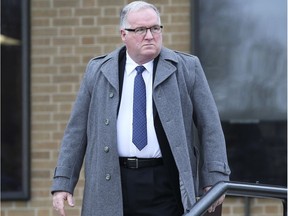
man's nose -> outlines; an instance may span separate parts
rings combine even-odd
[[[151,29],[147,29],[145,36],[146,39],[150,39],[153,38],[153,33],[152,35]]]

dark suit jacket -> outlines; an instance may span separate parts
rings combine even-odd
[[[154,123],[154,125],[157,137],[160,147],[164,163],[165,168],[167,169],[170,174],[170,178],[172,186],[174,190],[175,196],[178,202],[178,204],[182,209],[181,197],[179,185],[179,175],[177,167],[171,151],[170,144],[169,146],[168,141],[162,125],[156,108],[155,103],[153,103]],[[122,49],[119,55],[119,85],[120,95],[122,95],[122,90],[124,73],[125,69],[126,59],[126,49]],[[155,60],[154,58],[153,67],[153,80],[154,82],[155,75],[157,72],[157,66],[159,58],[158,56]],[[121,99],[119,102],[120,107],[120,103]]]

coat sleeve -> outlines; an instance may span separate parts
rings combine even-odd
[[[74,189],[78,181],[80,172],[82,166],[87,144],[87,122],[90,102],[91,96],[88,90],[89,76],[89,63],[86,72],[84,76],[76,99],[66,128],[64,134],[61,145],[57,166],[55,169],[54,174],[51,190],[52,193],[58,191],[65,191],[73,194]]]
[[[214,99],[211,92],[203,70],[199,60],[196,56],[195,58],[195,80],[192,93],[192,98],[194,111],[193,114],[194,122],[196,126],[198,131],[199,143],[200,157],[199,178],[199,184],[200,188],[213,185],[220,181],[229,181],[230,169],[228,165],[226,149],[225,140],[219,116]]]

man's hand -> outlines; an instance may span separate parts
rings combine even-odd
[[[223,203],[225,198],[225,194],[221,196],[208,210],[209,213],[214,212],[217,206],[222,204]],[[206,193],[212,188],[210,187],[206,187],[205,189],[204,187],[204,192]]]
[[[65,216],[64,205],[65,201],[67,201],[69,205],[69,206],[74,207],[74,199],[72,195],[70,193],[66,192],[55,192],[53,195],[53,206],[56,211],[57,211],[60,216]]]

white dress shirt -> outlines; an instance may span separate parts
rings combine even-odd
[[[139,65],[133,61],[126,52],[126,65],[124,73],[123,81],[122,94],[120,106],[117,121],[117,140],[118,152],[120,157],[127,157],[150,158],[157,158],[162,156],[161,153],[159,143],[156,134],[154,126],[153,107],[152,90],[153,76],[153,60],[143,65],[146,69],[142,74],[145,82],[146,88],[147,122],[147,144],[140,152],[138,149],[132,142],[132,134],[133,112],[133,101],[134,83],[134,79],[137,73],[135,69]]]

